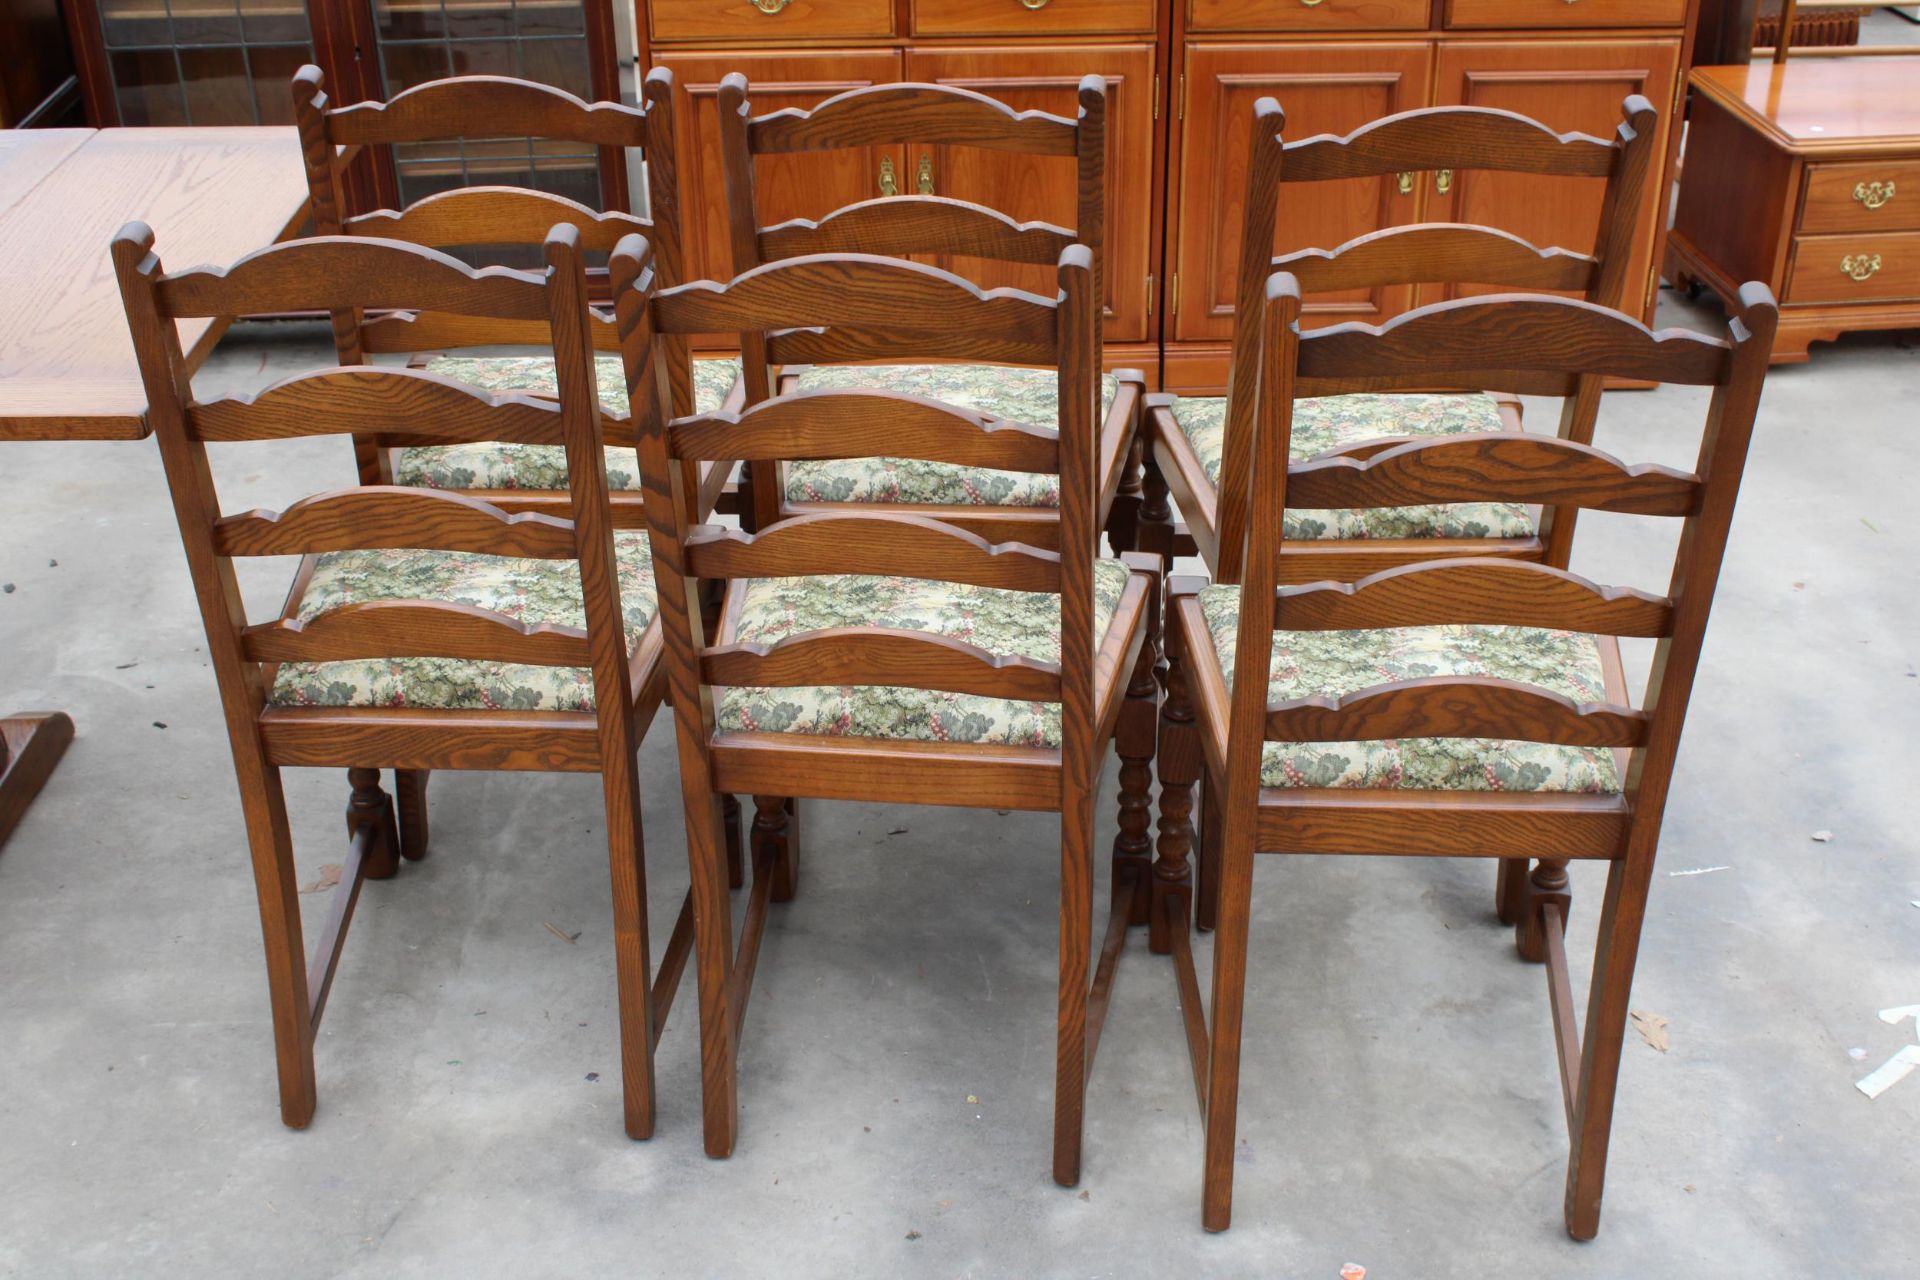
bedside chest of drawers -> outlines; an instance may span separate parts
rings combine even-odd
[[[1805,362],[1809,344],[1855,330],[1920,327],[1920,56],[1856,56],[1797,59],[1784,64],[1696,68],[1690,77],[1695,96],[1675,223],[1668,240],[1665,275],[1677,286],[1711,288],[1727,305],[1745,279],[1764,280],[1783,303],[1774,360]]]

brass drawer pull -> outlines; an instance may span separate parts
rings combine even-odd
[[[1324,2],[1324,0],[1300,0],[1305,7],[1315,7]]]
[[[770,16],[778,14],[789,4],[791,0],[750,0],[754,7],[762,13]]]
[[[1882,264],[1882,255],[1875,253],[1870,256],[1865,254],[1844,256],[1840,265],[1842,272],[1856,282],[1862,282],[1868,279],[1878,271]]]
[[[922,195],[934,195],[934,185],[931,155],[923,153],[918,165],[916,179],[918,193]]]
[[[1413,193],[1415,182],[1415,173],[1411,171],[1402,171],[1397,174],[1397,190],[1402,195],[1409,195]]]
[[[1021,5],[1029,10],[1038,10],[1045,7],[1051,0],[1020,0]]]
[[[878,180],[878,188],[882,196],[888,197],[897,196],[898,190],[894,161],[889,157],[882,159]]]
[[[1856,184],[1852,194],[1854,199],[1870,210],[1880,208],[1890,202],[1896,194],[1896,185],[1893,180],[1864,182]]]
[[[1436,192],[1443,195],[1448,193],[1451,189],[1453,181],[1453,171],[1449,169],[1442,169],[1435,174],[1435,186]]]

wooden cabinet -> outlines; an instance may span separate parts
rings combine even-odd
[[[673,70],[682,96],[678,113],[681,196],[686,213],[684,234],[689,278],[728,278],[733,272],[725,203],[724,168],[720,148],[717,93],[721,79],[736,70],[749,79],[755,112],[810,107],[842,91],[901,79],[901,59],[897,50],[796,50],[778,53],[660,52],[655,61]],[[881,194],[883,172],[905,190],[903,150],[892,145],[829,154],[759,158],[755,177],[762,224],[798,217],[816,218],[842,205]]]
[[[0,0],[0,128],[77,126],[84,123],[73,58],[61,15],[60,0]]]
[[[1181,162],[1177,224],[1181,229],[1172,266],[1172,339],[1225,341],[1230,338],[1244,198],[1244,165],[1254,102],[1271,95],[1285,105],[1288,136],[1347,132],[1381,116],[1427,104],[1430,50],[1422,43],[1321,43],[1305,49],[1262,45],[1189,46],[1180,109]],[[1415,186],[1390,178],[1290,185],[1283,189],[1285,204],[1277,220],[1275,253],[1311,246],[1331,247],[1362,234],[1419,220],[1420,199]],[[1410,286],[1315,296],[1307,306],[1309,325],[1355,320],[1376,322],[1411,306]]]
[[[1520,112],[1557,129],[1610,138],[1619,124],[1621,99],[1636,92],[1658,105],[1674,101],[1680,45],[1677,39],[1633,42],[1531,41],[1451,43],[1439,49],[1434,90],[1436,104],[1481,106]],[[1537,244],[1590,253],[1594,246],[1605,183],[1603,178],[1535,180],[1526,176],[1478,171],[1447,176],[1425,174],[1428,220],[1471,222],[1498,226]],[[1658,235],[1655,202],[1649,201],[1640,216],[1628,278],[1640,287],[1621,300],[1624,308],[1640,313],[1651,306]],[[1429,287],[1418,300],[1422,304],[1487,289]],[[1663,109],[1659,153],[1666,153],[1665,134],[1672,121]]]
[[[1697,97],[1689,138],[1688,164],[1666,250],[1666,272],[1676,285],[1709,287],[1731,308],[1741,284],[1754,279],[1770,285],[1782,304],[1774,361],[1805,362],[1810,344],[1856,330],[1920,327],[1920,115],[1911,88],[1920,76],[1920,57],[1891,57],[1808,59],[1781,64],[1695,68],[1690,79]]]
[[[1113,342],[1141,342],[1148,338],[1147,292],[1150,269],[1150,205],[1140,195],[1151,187],[1153,148],[1153,48],[1146,45],[1090,45],[1066,50],[1013,47],[913,49],[906,53],[905,78],[970,89],[990,95],[1017,110],[1040,110],[1074,118],[1079,80],[1089,73],[1104,76],[1108,87],[1107,241],[1105,251],[1106,335]],[[1076,222],[1076,164],[1073,158],[1019,155],[976,148],[914,148],[904,157],[902,191],[918,189],[983,203],[1023,220],[1043,220],[1070,227]],[[983,285],[1019,287],[1051,294],[1057,285],[1052,269],[956,257],[939,259],[939,264]]]

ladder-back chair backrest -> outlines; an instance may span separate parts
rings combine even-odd
[[[1063,740],[1090,751],[1093,727],[1093,564],[1097,536],[1092,389],[1098,376],[1097,314],[1090,250],[1074,245],[1060,254],[1055,300],[1005,288],[986,291],[934,266],[872,255],[816,255],[767,264],[724,284],[701,282],[662,290],[632,251],[617,249],[611,265],[631,396],[636,412],[670,691],[679,723],[684,786],[701,795],[705,745],[714,731],[710,686],[799,687],[829,684],[904,686],[1063,704]],[[933,329],[975,346],[987,360],[1058,366],[1061,410],[1058,431],[999,421],[937,402],[881,391],[808,390],[763,399],[739,411],[675,417],[664,394],[662,337],[815,326],[854,326],[871,332],[882,356],[886,334],[912,349]],[[751,533],[699,526],[688,469],[706,459],[780,460],[853,458],[884,455],[1060,475],[1060,551],[997,544],[931,517],[869,509],[801,515]],[[874,573],[1061,595],[1063,659],[1058,665],[996,656],[952,638],[861,627],[798,635],[769,647],[709,645],[700,610],[702,581]]]
[[[614,556],[600,411],[593,375],[583,250],[576,230],[557,225],[544,242],[545,270],[475,269],[441,253],[398,242],[334,237],[289,242],[259,251],[227,267],[164,273],[149,229],[136,222],[117,235],[111,250],[238,760],[256,748],[273,663],[426,657],[591,669],[603,752],[630,751],[629,662]],[[536,323],[551,334],[559,399],[488,394],[422,371],[388,366],[332,367],[282,380],[255,394],[195,400],[174,320],[291,311],[411,307],[491,321]],[[209,464],[207,445],[374,432],[420,445],[501,441],[565,446],[572,518],[507,513],[468,495],[431,489],[364,485],[310,495],[281,512],[222,513]],[[445,602],[385,600],[346,604],[304,621],[291,617],[249,625],[234,571],[235,558],[391,548],[576,561],[583,589],[586,627],[527,625],[489,610]]]
[[[857,253],[890,256],[953,254],[1011,263],[1054,265],[1065,248],[1076,243],[1090,248],[1095,298],[1103,300],[1107,145],[1107,92],[1104,78],[1090,74],[1079,81],[1076,118],[1014,109],[973,90],[935,84],[901,83],[850,89],[806,110],[788,109],[753,117],[746,77],[736,72],[721,80],[719,106],[731,250],[736,275],[770,262],[808,255]],[[872,198],[831,211],[816,221],[802,218],[763,227],[758,221],[755,157],[817,153],[889,144],[956,146],[1073,159],[1076,166],[1076,226],[1016,221],[1003,211],[966,200],[917,192]],[[771,395],[771,366],[810,363],[844,363],[892,359],[981,360],[983,348],[932,327],[905,341],[905,332],[874,333],[852,326],[824,329],[811,327],[781,333],[740,333],[744,388],[749,405]],[[755,468],[753,489],[760,524],[777,518],[778,483],[771,463]]]
[[[606,255],[627,234],[645,236],[664,279],[679,281],[681,261],[672,73],[664,67],[651,70],[641,85],[641,106],[586,101],[546,84],[500,76],[462,76],[422,83],[389,99],[334,106],[328,101],[321,69],[308,65],[293,78],[292,91],[317,235],[374,236],[442,250],[481,250],[509,245],[537,246],[557,222],[575,227],[583,252]],[[605,157],[623,158],[627,148],[643,149],[647,165],[649,217],[627,213],[625,192],[607,183],[606,210],[598,211],[556,194],[508,185],[461,187],[424,197],[401,209],[376,209],[346,217],[339,187],[345,148],[504,136],[596,146]],[[539,323],[433,313],[393,314],[367,321],[356,312],[332,315],[341,363],[360,364],[368,353],[427,351],[495,344],[546,346],[551,341]],[[590,316],[596,350],[613,351],[618,347],[610,317],[595,311]],[[691,366],[676,369],[675,389],[691,411]]]
[[[1322,135],[1284,143],[1284,112],[1272,97],[1258,99],[1248,161],[1219,506],[1221,578],[1235,580],[1246,507],[1246,484],[1263,293],[1270,272],[1290,271],[1306,293],[1407,284],[1482,285],[1507,290],[1568,291],[1606,308],[1619,309],[1625,293],[1636,225],[1654,155],[1658,114],[1645,96],[1631,95],[1622,101],[1622,122],[1611,141],[1577,133],[1559,133],[1517,112],[1475,107],[1435,107],[1386,116],[1343,136]],[[1278,256],[1271,255],[1286,184],[1377,177],[1437,169],[1498,171],[1553,178],[1606,180],[1593,253],[1535,246],[1500,229],[1470,224],[1423,223],[1384,229],[1330,249],[1310,248]],[[1563,404],[1559,435],[1590,444],[1605,379],[1581,381]],[[1574,512],[1550,506],[1541,517],[1546,563],[1564,565],[1570,553]],[[1482,391],[1483,387],[1448,383],[1451,390]]]
[[[1352,741],[1431,737],[1468,737],[1631,749],[1623,790],[1634,809],[1629,852],[1652,852],[1778,321],[1778,306],[1764,284],[1746,284],[1726,341],[1676,329],[1654,333],[1629,316],[1578,300],[1518,294],[1466,299],[1420,308],[1379,327],[1347,325],[1300,334],[1300,290],[1292,275],[1275,273],[1262,307],[1262,401],[1256,424],[1253,497],[1231,698],[1227,804],[1256,804],[1262,741]],[[1468,501],[1552,502],[1575,508],[1677,518],[1683,522],[1665,593],[1596,585],[1559,567],[1506,558],[1442,559],[1391,569],[1348,584],[1277,585],[1284,508],[1377,507]],[[1713,388],[1696,464],[1691,473],[1651,464],[1628,465],[1586,444],[1545,435],[1493,432],[1412,440],[1363,457],[1337,455],[1289,465],[1290,423],[1295,399],[1357,391],[1395,390],[1465,377],[1500,391],[1563,396],[1589,376],[1611,376]],[[1471,676],[1400,681],[1330,700],[1321,696],[1270,706],[1265,703],[1274,632],[1448,625],[1527,627],[1658,640],[1641,707],[1582,703],[1517,682]]]

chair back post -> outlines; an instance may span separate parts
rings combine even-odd
[[[1586,299],[1609,308],[1622,311],[1641,198],[1651,168],[1658,116],[1649,99],[1635,93],[1622,100],[1622,122],[1616,129],[1612,170],[1608,176],[1595,243],[1595,266]],[[1582,377],[1574,393],[1563,401],[1558,429],[1559,437],[1585,444],[1592,442],[1606,379],[1590,375]],[[1540,535],[1545,547],[1543,562],[1563,569],[1569,564],[1578,510],[1551,506],[1542,509]]]
[[[1250,497],[1249,484],[1233,482],[1249,478],[1268,283],[1276,231],[1284,149],[1285,114],[1277,100],[1267,95],[1255,102],[1247,165],[1226,408],[1226,425],[1217,502],[1216,578],[1223,583],[1237,581],[1241,573]]]
[[[637,746],[631,716],[624,712],[630,700],[629,660],[615,556],[601,409],[597,390],[584,261],[578,229],[563,223],[554,225],[544,245],[556,381],[566,453],[570,506],[589,642],[609,813],[637,812],[638,796],[638,782],[631,766]]]
[[[648,221],[652,226],[645,236],[658,277],[675,284],[685,278],[685,255],[677,155],[676,85],[672,69],[659,65],[647,72],[641,86],[641,102],[646,118],[644,157],[647,173]],[[668,365],[673,408],[676,414],[691,414],[695,408],[690,345],[683,337],[668,343]]]
[[[754,157],[750,135],[752,116],[748,82],[744,75],[734,71],[723,78],[717,94],[733,276],[738,277],[761,264]],[[750,501],[744,504],[742,514],[754,530],[767,527],[779,519],[781,503],[781,468],[777,462],[760,460],[747,463],[745,469]],[[766,331],[739,332],[745,403],[750,406],[771,398],[774,390]]]
[[[1096,289],[1095,255],[1087,245],[1073,245],[1062,254],[1058,269],[1060,303],[1058,311],[1060,540],[1062,759],[1068,786],[1095,787],[1099,768],[1091,747],[1095,741],[1094,664],[1095,653],[1093,564],[1100,530],[1096,461],[1099,330],[1102,306]]]
[[[1078,242],[1091,248],[1097,337],[1103,337],[1106,302],[1105,240],[1109,105],[1105,77],[1090,74],[1082,78],[1077,90],[1078,104],[1076,141],[1077,189],[1075,236]],[[1095,347],[1096,357],[1103,348]],[[1098,395],[1098,377],[1094,394]]]

